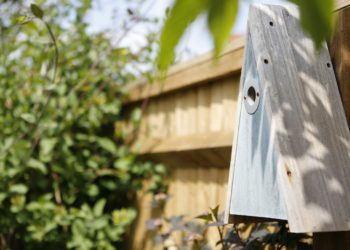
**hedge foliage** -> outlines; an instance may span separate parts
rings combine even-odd
[[[125,118],[122,105],[127,93],[125,84],[134,78],[135,66],[149,63],[152,56],[155,35],[151,33],[145,37],[147,44],[138,51],[133,52],[127,47],[120,48],[119,44],[111,45],[111,40],[106,33],[87,34],[86,13],[91,9],[91,0],[73,1],[61,0],[42,2],[28,6],[19,1],[5,1],[0,4],[0,122],[0,249],[115,249],[122,244],[126,230],[137,214],[134,204],[136,192],[142,188],[142,181],[152,177],[154,191],[163,188],[161,181],[165,170],[163,166],[137,161],[128,144],[142,114],[139,109],[134,110],[129,118]],[[125,21],[125,26],[119,28],[119,33],[125,35],[133,24],[139,22],[151,22],[129,9]],[[125,126],[125,119],[129,119],[130,126]]]

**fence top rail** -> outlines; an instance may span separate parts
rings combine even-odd
[[[244,45],[244,36],[237,38],[233,40],[215,60],[212,53],[212,52],[197,57],[185,62],[175,65],[170,68],[166,77],[163,81],[155,81],[151,84],[146,84],[148,79],[140,79],[133,82],[129,85],[129,97],[128,102],[136,102],[146,98],[157,96],[173,91],[203,83],[236,73],[240,72],[242,66]]]

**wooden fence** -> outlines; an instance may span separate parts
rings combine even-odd
[[[190,218],[205,212],[210,208],[219,204],[222,212],[225,205],[228,174],[236,106],[240,75],[240,71],[243,59],[243,38],[238,38],[228,47],[216,61],[212,61],[211,54],[206,55],[176,66],[171,69],[165,83],[154,83],[148,86],[141,81],[132,85],[130,100],[130,106],[139,105],[147,99],[146,109],[143,115],[137,140],[133,148],[149,159],[165,163],[171,170],[169,178],[170,183],[169,190],[170,198],[165,207],[165,216],[180,215],[186,215]],[[133,249],[154,249],[152,242],[152,235],[146,231],[145,221],[155,216],[154,212],[150,205],[151,197],[145,193],[140,193],[139,198],[140,213],[136,223],[133,238]],[[216,232],[209,237],[212,246],[219,239]]]

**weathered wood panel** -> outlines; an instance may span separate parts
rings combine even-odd
[[[235,111],[237,100],[237,91],[239,78],[236,74],[228,77],[189,88],[186,88],[181,91],[171,92],[151,99],[143,115],[137,140],[132,148],[140,154],[151,159],[164,162],[171,166],[178,166],[180,161],[185,161],[188,167],[191,162],[191,166],[227,167],[229,163],[230,157],[231,143],[234,123],[232,115]]]
[[[230,202],[230,214],[258,217],[281,219],[287,219],[284,200],[280,190],[277,178],[277,146],[274,139],[268,103],[269,97],[270,86],[260,80],[257,71],[256,59],[254,55],[250,34],[248,34],[247,41],[246,59],[244,67],[244,73],[241,78],[241,91],[246,91],[247,87],[255,88],[257,93],[259,93],[259,99],[255,97],[254,105],[257,109],[254,114],[249,114],[246,105],[246,99],[241,98],[241,106],[239,120],[239,129],[237,133],[235,156],[231,161],[230,171],[234,171],[232,183],[232,192]],[[245,98],[249,98],[245,93],[243,93]]]
[[[275,170],[278,174],[279,187],[287,210],[289,226],[292,232],[305,232],[338,231],[350,229],[350,201],[346,196],[350,191],[350,183],[347,178],[350,174],[349,160],[350,144],[350,137],[335,78],[327,48],[324,46],[317,57],[311,38],[306,37],[299,26],[298,12],[296,8],[286,9],[278,6],[256,5],[251,7],[248,25],[257,72],[265,100],[264,104],[268,128],[271,134],[271,139],[276,146],[277,157]],[[239,159],[248,154],[245,165],[246,171],[240,172],[242,176],[236,176],[239,180],[249,173],[250,162],[255,156],[248,153],[259,152],[259,147],[265,147],[264,141],[258,140],[255,151],[243,150],[235,160]],[[247,185],[248,178],[243,184],[232,188],[241,188],[235,192],[236,198],[241,191],[247,196],[256,195],[254,187]],[[275,177],[265,172],[259,178],[268,181],[259,188],[263,189],[268,182]],[[238,148],[243,146],[246,141],[237,141]],[[243,168],[244,161],[237,165],[237,171]],[[269,171],[265,163],[261,163],[261,167]],[[264,206],[259,202],[259,209]],[[247,122],[243,127],[251,125]],[[243,107],[240,112],[245,112]],[[257,119],[258,125],[262,124]],[[279,205],[273,204],[274,208]]]

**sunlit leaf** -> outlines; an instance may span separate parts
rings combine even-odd
[[[91,222],[89,226],[96,230],[100,230],[106,227],[107,225],[108,227],[108,221],[106,217],[101,217],[97,219],[96,219]]]
[[[118,210],[114,210],[112,213],[112,220],[115,226],[116,225],[127,225],[131,223],[134,219],[136,216],[136,211],[133,209],[122,209]]]
[[[22,184],[13,184],[15,185],[11,185],[9,191],[15,193],[21,194],[25,194],[28,190],[28,187],[26,185]]]
[[[40,161],[33,158],[31,158],[30,160],[29,158],[28,164],[27,162],[28,167],[38,170],[44,174],[48,173],[47,172],[47,170],[44,164]]]
[[[116,48],[111,51],[112,55],[117,57],[122,56],[128,55],[129,52],[130,54],[130,49],[126,47],[118,47],[120,48]]]
[[[140,120],[142,116],[142,112],[140,108],[137,108],[133,110],[131,114],[131,119],[134,123],[138,123]]]
[[[46,162],[50,160],[52,156],[54,148],[57,143],[57,138],[43,138],[40,142],[40,160]]]
[[[35,123],[35,116],[32,114],[28,113],[24,113],[19,116],[24,120],[29,123]]]
[[[232,28],[236,18],[238,10],[238,0],[210,0],[209,8],[208,13],[208,24],[210,32],[211,32],[215,47],[215,55],[218,55],[222,50],[224,45],[228,40],[230,36]]]
[[[21,24],[25,24],[29,22],[31,20],[26,16],[25,16],[21,15],[23,16],[18,16],[16,19],[17,23]]]
[[[90,185],[87,191],[88,195],[92,197],[94,197],[98,195],[99,193],[99,187],[97,185],[91,184],[93,185]]]
[[[161,33],[160,42],[160,49],[157,60],[158,66],[160,70],[166,70],[169,65],[171,64],[174,59],[175,55],[175,48],[183,34],[188,27],[195,19],[197,17],[207,9],[208,5],[208,0],[177,0],[170,11],[168,18],[166,20]]]
[[[103,210],[105,206],[106,202],[106,199],[101,199],[94,205],[93,210],[93,212],[95,216],[101,216],[103,214]]]
[[[117,149],[114,142],[110,139],[106,138],[99,138],[97,141],[97,142],[99,145],[100,146],[104,149],[108,151],[113,154],[115,154],[117,151]]]

